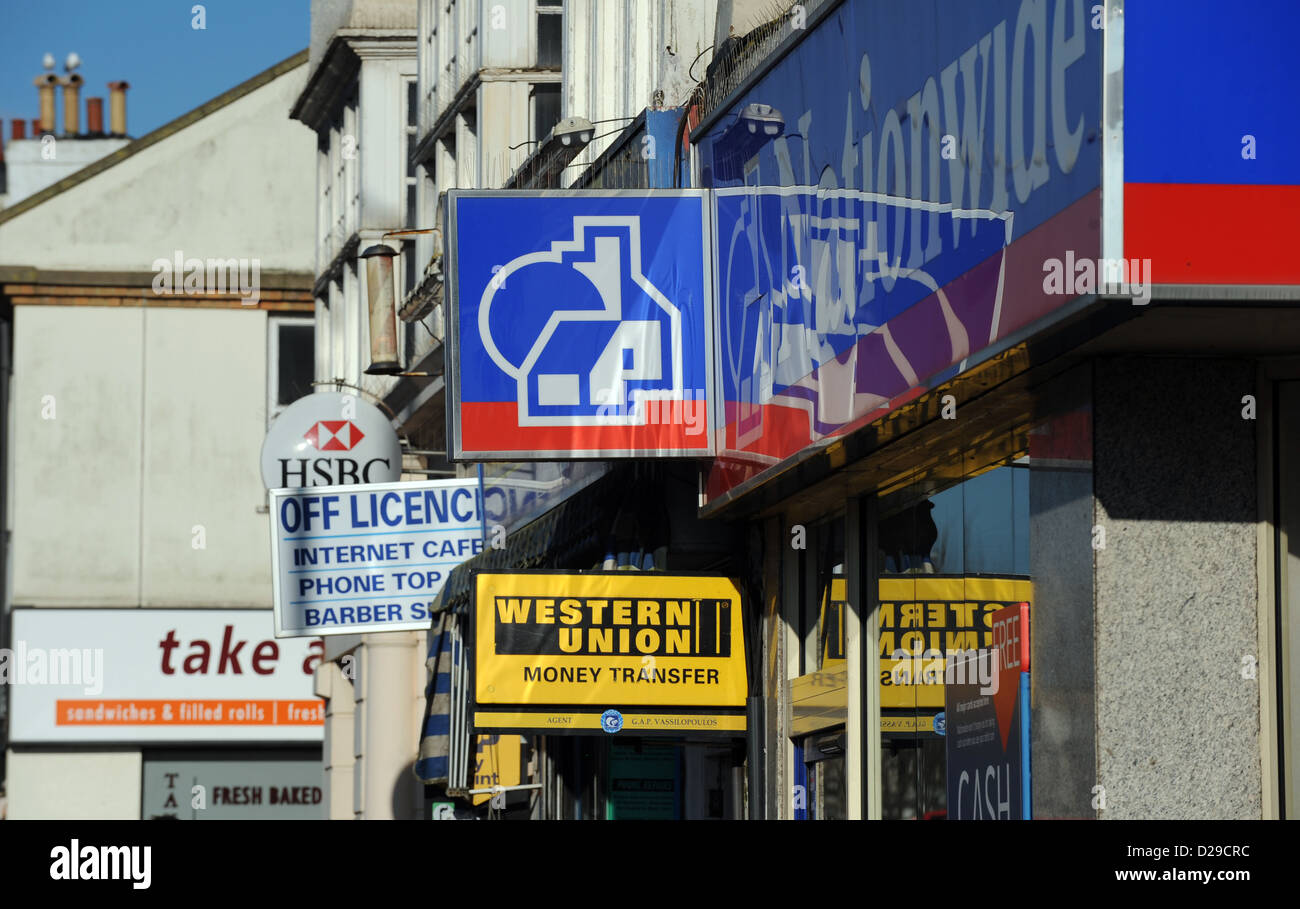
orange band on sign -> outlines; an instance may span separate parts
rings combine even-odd
[[[130,699],[107,700],[89,699],[56,700],[56,726],[323,726],[324,714],[323,702],[319,700],[198,700]]]

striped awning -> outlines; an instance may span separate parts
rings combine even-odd
[[[427,707],[415,773],[426,784],[443,785],[451,792],[461,791],[468,785],[470,736],[468,709],[468,656],[463,646],[462,623],[468,618],[476,572],[486,569],[520,570],[548,567],[590,566],[600,561],[619,506],[614,475],[603,477],[524,526],[510,533],[505,547],[497,549],[490,548],[454,568],[434,604],[427,664],[431,677],[426,692]]]
[[[431,645],[426,665],[431,676],[426,691],[426,714],[415,770],[416,776],[426,784],[447,784],[451,722],[451,700],[453,665],[456,655],[452,639],[451,616],[445,613],[436,616],[430,633]]]

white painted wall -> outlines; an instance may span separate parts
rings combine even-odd
[[[89,164],[128,144],[130,140],[123,138],[58,138],[49,135],[49,146],[43,138],[12,140],[5,147],[7,189],[4,204],[10,206],[67,177]],[[48,147],[50,157],[45,157],[44,150]]]
[[[271,597],[268,515],[256,513],[266,498],[260,474],[260,451],[266,428],[267,344],[268,320],[265,311],[161,309],[144,312],[144,369],[143,478],[141,561],[143,567],[141,606],[270,606]],[[202,526],[206,549],[195,549],[195,526]]]
[[[631,118],[651,104],[654,90],[663,90],[666,107],[682,105],[704,74],[710,59],[717,0],[628,0],[614,4],[601,0],[565,0],[563,116],[583,116],[593,121]],[[592,142],[576,162],[591,163],[615,138],[627,121],[601,124],[595,134],[615,133]],[[578,174],[581,168],[574,166],[570,172]]]
[[[311,153],[318,165],[310,170],[321,181],[315,186],[318,250],[314,268],[318,277],[328,269],[352,235],[359,237],[358,253],[380,242],[383,233],[417,225],[406,225],[406,81],[416,76],[415,41],[370,40],[365,36],[350,37],[349,44],[361,60],[355,114],[343,109],[341,128],[328,127],[323,133],[328,148]],[[317,374],[320,379],[337,379],[382,398],[392,389],[396,379],[362,373],[370,363],[368,304],[364,260],[346,263],[339,281],[331,283],[318,307],[327,317],[317,322],[316,348]],[[404,267],[400,257],[393,261],[399,286]],[[399,239],[389,244],[400,250]]]
[[[138,820],[141,816],[142,756],[140,750],[86,750],[47,752],[9,749],[6,754],[8,814],[9,820]]]
[[[12,601],[19,604],[78,606],[136,605],[140,588],[140,541],[143,309],[17,307],[14,312],[14,331],[9,472],[9,526],[12,536]],[[54,419],[45,419],[42,412],[51,406]]]
[[[315,136],[286,114],[305,83],[305,64],[35,208],[0,224],[0,264],[34,266],[45,269],[149,271],[156,258],[169,258],[177,248],[194,257],[258,258],[261,268],[312,273],[315,184]]]
[[[13,602],[18,605],[199,607],[204,606],[269,606],[271,596],[267,516],[255,511],[265,500],[257,464],[265,430],[267,317],[264,311],[21,306],[16,308],[13,387],[12,486]],[[52,396],[55,419],[43,418],[46,396]],[[195,527],[202,526],[205,548],[194,549]]]

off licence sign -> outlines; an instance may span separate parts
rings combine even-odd
[[[475,479],[418,482],[271,491],[274,601],[277,637],[426,629],[430,621],[430,606],[454,567],[482,550],[482,507]]]

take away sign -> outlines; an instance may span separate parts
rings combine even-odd
[[[668,734],[701,733],[743,734],[745,727],[744,707],[748,690],[741,593],[736,581],[721,577],[619,572],[564,573],[556,572],[482,572],[476,577],[472,654],[475,729],[507,732]]]

